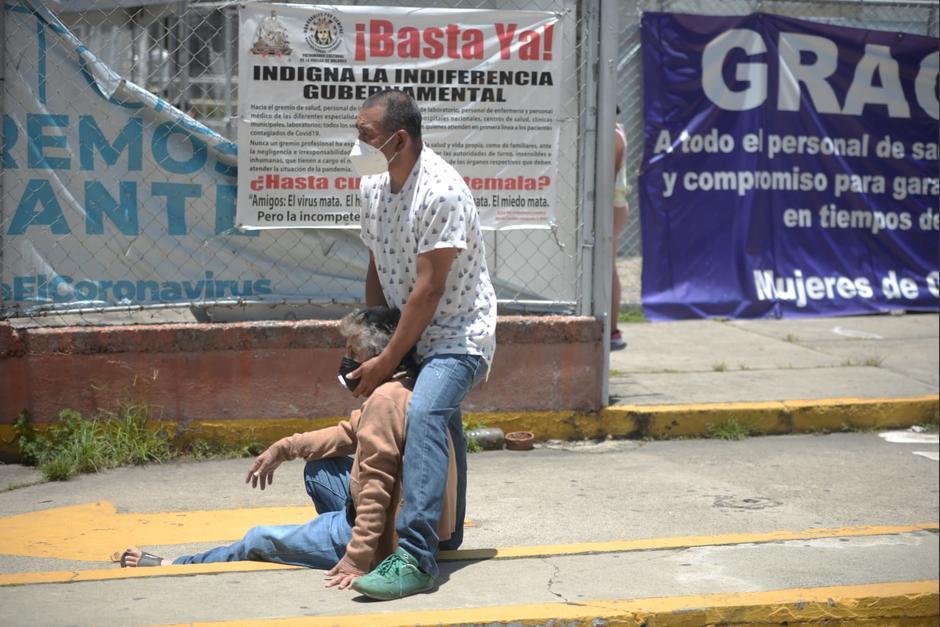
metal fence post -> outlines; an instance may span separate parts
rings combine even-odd
[[[234,34],[231,22],[234,15],[237,20],[237,12],[226,7],[222,9],[224,50],[223,54],[225,77],[225,134],[228,139],[236,141],[236,134],[233,126],[234,118],[233,112],[234,102],[234,84],[237,80],[237,76],[234,71],[233,48]]]
[[[593,286],[593,315],[603,322],[603,357],[601,377],[601,403],[606,406],[608,402],[609,340],[613,316],[617,315],[617,311],[611,311],[613,241],[612,237],[613,223],[612,202],[615,170],[614,163],[615,146],[614,137],[616,93],[614,79],[618,49],[619,22],[618,5],[614,0],[600,0],[600,19],[598,24],[597,105],[597,136],[595,158],[595,176]]]
[[[601,27],[597,2],[593,0],[579,0],[580,20],[580,54],[581,74],[583,82],[579,90],[579,154],[580,174],[578,203],[579,219],[579,299],[577,313],[583,316],[594,315],[594,265],[595,239],[594,208],[596,196],[594,192],[596,143],[597,137],[596,117],[597,99],[597,77],[594,71],[598,64],[598,46],[588,43],[595,40]]]
[[[0,123],[1,125],[5,111],[6,89],[5,74],[6,21],[5,20],[6,10],[0,10]],[[5,216],[5,195],[3,183],[3,168],[0,166],[0,280],[4,279],[4,233],[7,222]],[[2,297],[0,297],[0,314],[3,313]],[[2,127],[0,127],[0,138],[4,133]]]

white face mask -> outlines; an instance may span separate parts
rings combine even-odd
[[[394,136],[393,133],[382,145],[380,148],[376,148],[360,139],[356,140],[349,154],[349,158],[355,172],[361,177],[381,174],[387,171],[390,161],[394,159],[398,153],[396,152],[391,159],[387,159],[380,149],[384,147]]]

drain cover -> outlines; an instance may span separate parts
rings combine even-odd
[[[716,497],[714,506],[720,508],[757,510],[781,506],[781,502],[765,497],[736,497],[724,496],[722,497]]]

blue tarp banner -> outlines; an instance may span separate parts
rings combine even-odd
[[[643,305],[646,316],[654,320],[702,317],[756,318],[862,314],[900,310],[937,311],[940,288],[938,182],[938,39],[912,34],[845,28],[759,13],[741,17],[645,13],[642,22],[644,86],[644,154],[638,183],[643,241]]]

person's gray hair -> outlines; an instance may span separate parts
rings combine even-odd
[[[400,318],[399,310],[386,307],[372,307],[353,311],[342,318],[339,326],[340,334],[346,339],[355,338],[360,348],[366,351],[373,357],[382,352],[389,342]]]
[[[340,320],[339,329],[342,336],[347,339],[355,337],[359,348],[366,350],[371,358],[382,352],[388,344],[397,327],[401,314],[400,309],[381,306],[374,306],[369,308],[358,309],[346,315]],[[418,366],[416,348],[411,347],[398,366],[399,371],[410,372],[413,376],[418,372]]]

